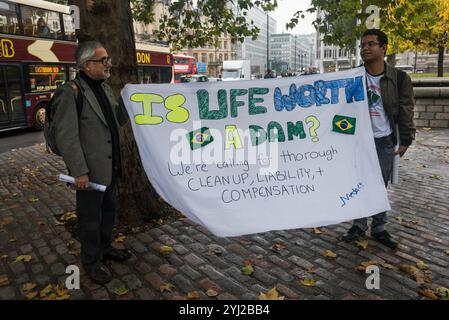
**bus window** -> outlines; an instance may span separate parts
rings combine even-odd
[[[53,91],[60,85],[62,85],[67,79],[65,67],[60,65],[33,65],[35,64],[29,66],[29,78],[30,92],[33,93]]]
[[[21,6],[22,16],[22,20],[24,31],[24,35],[29,36],[49,38],[58,39],[63,39],[62,34],[60,22],[60,14],[57,12],[34,8],[26,6]]]
[[[25,115],[22,94],[21,80],[20,73],[20,68],[17,66],[5,66],[5,72],[7,81],[7,85],[9,100],[9,105],[6,106],[10,109],[10,118],[13,123],[21,122],[25,120]]]
[[[75,27],[71,16],[69,15],[63,14],[63,18],[65,35],[66,40],[72,41],[76,41]]]
[[[7,3],[4,1],[0,1],[0,33],[13,34],[19,34],[20,32],[18,22],[18,18],[16,10],[14,4]]]
[[[138,73],[139,83],[143,84],[156,83],[170,83],[171,81],[172,76],[171,71],[171,67],[162,67],[156,66],[148,67],[144,66],[146,67],[139,67]]]
[[[71,66],[69,68],[69,80],[74,80],[76,77],[77,73],[77,69],[75,67]]]

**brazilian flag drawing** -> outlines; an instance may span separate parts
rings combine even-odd
[[[349,134],[353,135],[355,133],[356,125],[356,118],[354,118],[346,116],[339,115],[335,115],[333,119],[333,131],[338,133]]]
[[[195,130],[187,134],[187,138],[190,144],[191,149],[194,150],[205,146],[209,144],[214,141],[214,139],[210,132],[209,128],[205,127],[200,128],[202,129]]]

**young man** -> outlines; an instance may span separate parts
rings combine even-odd
[[[94,41],[79,44],[76,53],[76,61],[80,71],[75,80],[78,90],[75,91],[71,84],[67,83],[60,87],[55,94],[54,101],[57,107],[54,115],[56,139],[56,144],[71,175],[75,177],[77,211],[79,219],[81,250],[81,259],[86,272],[95,283],[104,284],[110,281],[112,277],[109,271],[103,264],[103,260],[124,261],[130,257],[130,252],[123,250],[117,250],[111,246],[116,203],[116,183],[121,174],[120,148],[118,131],[119,119],[121,124],[126,123],[127,118],[117,111],[118,107],[110,88],[104,81],[110,77],[112,64],[107,52],[101,43]],[[105,193],[88,189],[89,181],[107,186]],[[76,101],[82,97],[82,101]]]
[[[388,39],[385,33],[377,29],[369,29],[362,35],[361,46],[361,54],[367,74],[367,86],[369,102],[369,109],[377,153],[384,181],[386,187],[391,177],[396,144],[399,138],[399,148],[397,152],[402,158],[414,139],[415,133],[415,126],[413,121],[414,113],[414,103],[413,88],[410,77],[406,74],[398,71],[393,67],[387,64],[384,60],[387,51]],[[386,211],[372,216],[371,234],[376,240],[390,248],[395,249],[398,244],[385,229],[387,218]],[[365,237],[365,233],[368,228],[368,218],[354,220],[353,225],[342,239],[349,242]],[[399,137],[396,133],[396,125],[399,129]]]

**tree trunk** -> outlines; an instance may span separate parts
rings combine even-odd
[[[438,77],[443,77],[444,57],[444,52],[445,48],[443,47],[439,47],[438,50]]]
[[[104,45],[113,62],[112,76],[108,81],[114,91],[116,98],[120,99],[120,91],[126,83],[137,83],[137,67],[133,23],[129,1],[117,0],[95,0],[89,8],[86,3],[93,1],[81,0],[70,0],[69,4],[77,5],[80,10],[80,28],[77,32],[77,38],[79,42],[91,40],[98,40]],[[142,166],[130,123],[129,121],[120,131],[121,149],[123,174],[119,187],[119,200],[118,217],[120,222],[133,226],[138,225],[143,219],[158,218],[160,205],[158,196],[149,182]]]

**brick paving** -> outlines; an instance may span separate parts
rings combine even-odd
[[[310,229],[284,230],[232,238],[218,238],[188,220],[178,220],[144,232],[127,234],[123,245],[133,251],[133,257],[125,263],[113,263],[109,265],[115,279],[105,286],[96,285],[85,276],[81,267],[81,289],[69,291],[70,299],[181,299],[196,291],[199,299],[258,299],[260,293],[276,287],[278,293],[288,299],[426,299],[417,292],[422,285],[398,268],[401,264],[415,265],[421,260],[430,269],[421,273],[432,278],[431,282],[424,284],[431,289],[449,286],[449,130],[418,130],[416,142],[401,161],[400,184],[389,189],[389,196],[392,207],[388,228],[401,244],[395,252],[369,238],[366,250],[338,239],[350,226],[350,222],[321,228],[322,234],[316,234]],[[79,265],[79,243],[57,218],[75,208],[74,192],[55,179],[66,168],[59,158],[46,154],[42,144],[0,154],[0,300],[28,299],[27,294],[40,292],[48,285],[65,284],[65,267],[71,264]],[[380,290],[365,288],[366,274],[355,269],[362,261],[376,260],[385,264],[381,267]],[[253,275],[245,275],[241,270],[249,260],[254,269]],[[173,252],[163,256],[159,251],[161,245],[172,246]],[[305,278],[316,280],[315,286],[305,286],[299,282]],[[328,258],[322,255],[326,249],[337,253],[337,258]],[[20,256],[32,256],[30,261],[15,261]],[[35,288],[27,290],[22,286],[28,283],[36,284]]]

